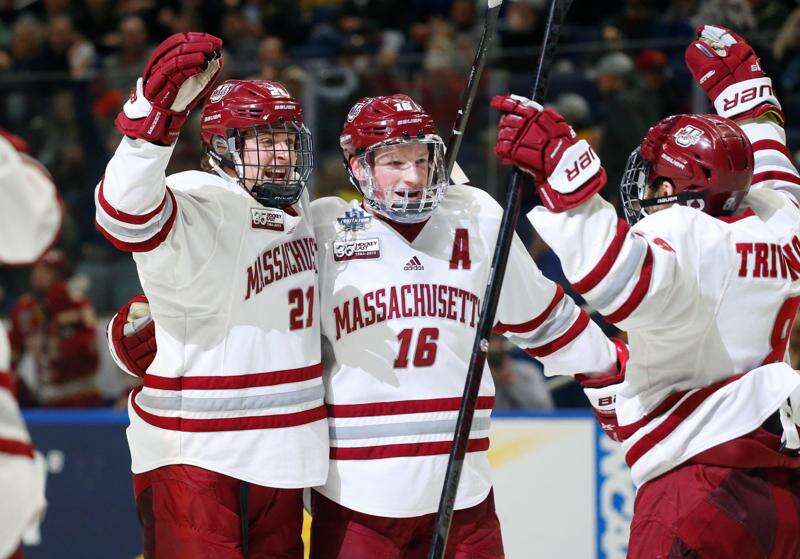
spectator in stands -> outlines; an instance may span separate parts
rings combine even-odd
[[[99,359],[96,341],[96,318],[91,304],[81,291],[76,280],[70,281],[70,264],[60,250],[50,250],[33,266],[30,277],[30,293],[23,295],[11,309],[11,329],[9,335],[12,352],[12,367],[25,383],[27,378],[32,382],[27,386],[28,402],[46,407],[85,407],[102,405],[102,398],[97,384]]]
[[[106,58],[104,65],[106,78],[113,89],[123,92],[126,96],[134,85],[136,79],[142,72],[150,54],[148,30],[143,19],[136,15],[130,15],[123,18],[120,22],[117,34],[113,41],[117,43],[119,50]]]
[[[659,49],[646,49],[639,54],[636,59],[636,67],[643,85],[644,96],[652,106],[655,117],[655,121],[669,115],[691,112],[687,105],[686,98],[677,88],[672,78],[670,69],[667,64],[667,55]]]
[[[257,71],[258,52],[259,48],[257,37],[259,30],[251,23],[247,21],[239,10],[229,10],[223,15],[221,25],[221,36],[224,41],[225,56],[227,69],[235,75],[245,75]]]
[[[286,56],[282,39],[277,36],[268,36],[263,38],[259,44],[258,56],[260,67],[259,71],[248,79],[258,79],[278,81],[287,86],[290,93],[297,99],[302,99],[304,84],[307,78],[306,72],[299,66],[291,62]]]
[[[619,201],[619,184],[630,152],[639,142],[649,128],[650,124],[658,120],[653,108],[643,98],[640,90],[636,86],[633,75],[634,65],[633,61],[627,54],[615,52],[606,55],[599,61],[594,71],[597,87],[602,99],[604,112],[601,123],[601,136],[599,154],[608,175],[607,185],[604,189],[604,197],[618,205]]]
[[[541,365],[529,358],[520,356],[514,357],[509,353],[509,343],[501,336],[492,335],[490,341],[487,359],[495,385],[495,410],[550,410],[554,408],[554,403],[543,374]]]
[[[523,73],[530,74],[532,67],[532,53],[541,40],[543,30],[538,12],[532,2],[518,1],[507,5],[504,23],[500,30],[500,45],[505,52],[502,57],[500,64],[503,68],[514,73]]]

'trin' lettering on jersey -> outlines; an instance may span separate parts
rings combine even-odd
[[[794,236],[791,242],[781,246],[774,243],[757,242],[753,243],[736,243],[736,249],[741,258],[741,263],[738,273],[739,277],[766,278],[785,278],[790,277],[793,282],[800,276],[800,238]]]
[[[268,285],[295,274],[310,270],[317,271],[316,255],[317,251],[317,245],[313,237],[306,237],[286,242],[264,251],[247,270],[247,290],[245,300],[249,299],[254,294],[259,294]]]
[[[479,296],[461,288],[438,284],[417,283],[382,288],[345,301],[333,309],[336,327],[336,340],[340,339],[343,333],[349,334],[363,327],[398,318],[421,317],[442,318],[467,324],[473,329],[476,325],[481,305]]]

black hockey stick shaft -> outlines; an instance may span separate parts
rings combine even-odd
[[[491,266],[463,394],[459,411],[444,484],[435,523],[429,559],[443,559],[453,515],[456,496],[468,443],[488,348],[488,341],[494,321],[511,244],[520,213],[521,191],[523,174],[516,168],[508,186],[506,202]],[[550,0],[544,34],[532,90],[532,100],[542,100],[545,93],[549,71],[563,22],[572,0]]]
[[[458,111],[446,148],[446,159],[445,163],[446,175],[449,179],[456,160],[474,101],[477,95],[478,88],[486,60],[488,49],[495,34],[499,15],[503,0],[488,0],[482,35],[475,54],[466,86],[462,93]]]

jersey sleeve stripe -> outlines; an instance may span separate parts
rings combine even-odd
[[[777,140],[767,139],[755,141],[752,145],[753,150],[755,154],[762,151],[774,150],[779,152],[782,154],[791,162],[793,161],[793,157],[785,144]]]
[[[560,285],[556,285],[556,291],[550,303],[544,311],[532,319],[526,322],[518,324],[506,324],[498,322],[493,329],[493,332],[497,334],[514,333],[524,333],[533,331],[543,324],[550,316],[555,308],[563,299],[565,294],[563,289]]]
[[[17,440],[4,438],[0,438],[0,454],[8,454],[27,457],[33,460],[34,456],[34,447],[29,443]]]
[[[146,252],[152,250],[160,245],[168,236],[173,226],[177,213],[177,206],[173,193],[168,190],[171,201],[171,210],[168,218],[158,232],[148,239],[141,241],[134,241],[122,240],[118,238],[104,227],[101,223],[102,218],[99,209],[95,223],[98,230],[107,239],[118,249],[127,252]]]
[[[575,339],[586,329],[590,322],[590,318],[588,314],[585,310],[581,309],[578,317],[569,329],[557,338],[541,346],[524,348],[524,351],[532,357],[545,357],[557,351],[567,345]]]
[[[427,456],[449,454],[452,446],[452,441],[435,441],[437,442],[414,443],[397,444],[363,447],[330,447],[330,460],[362,460],[405,457]],[[486,451],[490,444],[488,437],[468,440],[467,453]]]
[[[648,244],[646,256],[640,272],[638,281],[627,300],[614,312],[605,315],[606,320],[612,323],[617,323],[622,321],[628,317],[635,311],[644,298],[649,288],[652,272],[652,267],[653,259],[652,250]]]
[[[167,201],[167,193],[165,192],[161,202],[151,211],[144,214],[130,214],[116,208],[108,202],[104,195],[104,187],[105,177],[102,177],[98,189],[98,203],[102,210],[111,217],[119,221],[134,225],[141,225],[150,221],[162,212]]]
[[[739,374],[719,382],[693,392],[680,403],[664,420],[633,444],[626,453],[625,459],[629,467],[633,465],[639,459],[672,433],[678,426],[712,394],[721,388],[743,376]],[[658,416],[652,413],[647,416],[652,419]],[[672,395],[668,400],[672,399],[676,395]],[[687,393],[680,393],[681,397]],[[663,405],[658,407],[663,408]]]
[[[300,382],[322,377],[322,363],[299,368],[238,375],[166,377],[148,373],[144,378],[144,387],[163,390],[215,390],[238,389],[271,386],[288,383]]]
[[[800,176],[793,173],[782,171],[766,171],[754,174],[753,178],[751,182],[751,187],[766,181],[785,181],[796,185],[800,185]]]
[[[581,279],[572,283],[573,287],[577,292],[582,294],[588,292],[599,284],[606,276],[617,259],[621,251],[628,232],[628,224],[622,219],[618,220],[615,234],[611,242],[605,252],[596,265],[588,274]]]
[[[442,398],[356,404],[336,404],[328,405],[328,416],[336,418],[378,416],[449,411],[457,411],[460,407],[462,398],[458,397]],[[495,400],[493,396],[480,396],[477,400],[476,409],[492,409]]]

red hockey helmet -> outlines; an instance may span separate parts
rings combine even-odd
[[[650,128],[641,145],[631,153],[622,180],[621,195],[626,218],[631,225],[646,216],[648,207],[676,202],[697,208],[713,216],[734,214],[749,190],[754,168],[754,158],[751,144],[739,126],[732,120],[714,115],[675,115],[663,119]],[[671,196],[647,198],[647,186],[653,186],[662,179],[667,179],[674,185],[675,193]]]
[[[349,111],[340,138],[346,172],[351,182],[363,195],[366,203],[375,211],[398,223],[412,223],[424,220],[434,211],[445,195],[448,182],[444,166],[444,144],[437,134],[435,122],[429,114],[409,96],[401,94],[360,99]],[[420,165],[415,174],[421,182],[415,186],[401,185],[398,181],[382,184],[383,179],[376,174],[376,157],[385,160],[391,159],[395,169]],[[408,154],[402,152],[409,148],[418,150],[423,156],[416,162],[408,161]],[[351,163],[352,157],[356,157],[356,170]]]
[[[284,207],[295,203],[300,197],[313,168],[312,136],[304,124],[302,108],[281,83],[264,80],[227,80],[213,90],[201,112],[201,134],[205,152],[218,173],[223,174],[225,168],[234,170],[240,184],[248,190],[254,198],[265,206]],[[248,154],[244,153],[246,140],[254,139],[248,145]]]

